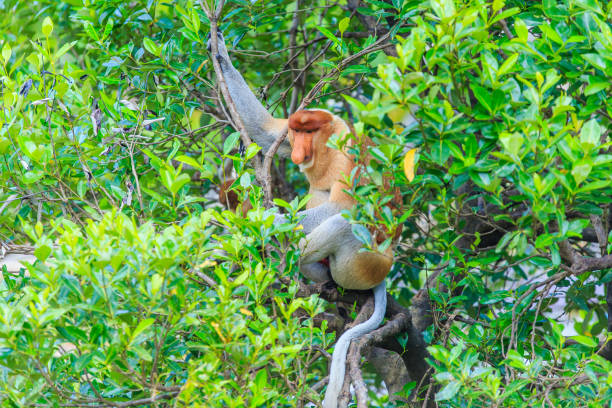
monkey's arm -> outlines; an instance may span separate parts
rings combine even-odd
[[[218,33],[219,37],[218,46],[218,53],[216,56],[222,71],[231,97],[249,136],[252,140],[262,147],[263,151],[266,153],[271,146],[287,129],[287,119],[274,119],[253,93],[242,76],[233,66],[230,58],[222,35]],[[282,157],[289,157],[291,153],[291,148],[286,137],[277,150],[277,154]]]

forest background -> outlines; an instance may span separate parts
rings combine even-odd
[[[374,141],[367,183],[353,191],[360,204],[348,214],[363,245],[373,247],[371,228],[403,229],[394,267],[387,280],[390,299],[386,324],[351,348],[349,377],[357,406],[524,407],[609,407],[612,400],[612,205],[611,101],[612,67],[612,2],[594,0],[486,1],[429,0],[235,1],[224,3],[218,21],[235,65],[275,117],[286,117],[301,106],[326,108],[343,117]],[[263,158],[257,147],[243,144],[220,94],[207,46],[207,37],[218,3],[179,0],[33,1],[3,0],[0,27],[0,255],[31,252],[38,260],[17,274],[4,270],[0,284],[0,401],[3,406],[228,406],[310,406],[319,402],[326,383],[329,353],[337,334],[372,311],[368,294],[307,283],[299,276],[297,243],[302,235],[295,223],[273,226],[273,212],[294,214],[303,204],[307,184],[294,164],[276,158],[258,175],[251,164]],[[245,215],[221,209],[217,196],[219,185],[235,175],[234,190],[255,207]],[[402,206],[392,213],[385,204],[392,196],[384,181],[390,180],[401,189]],[[260,176],[272,177],[274,203],[265,202]]]

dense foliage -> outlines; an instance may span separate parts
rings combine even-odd
[[[376,145],[368,149],[374,160],[362,172],[368,183],[355,189],[354,233],[370,247],[372,226],[393,233],[404,226],[395,265],[387,280],[391,295],[408,313],[410,330],[391,333],[373,348],[390,350],[382,360],[367,352],[363,371],[370,406],[416,405],[453,407],[612,406],[612,155],[609,135],[612,127],[612,2],[594,0],[494,1],[243,1],[226,3],[220,25],[239,70],[276,117],[287,117],[307,95],[311,106],[325,107],[355,123],[356,133],[368,135]],[[304,205],[304,179],[291,163],[276,160],[272,173],[277,182],[275,208],[264,208],[250,161],[259,153],[256,146],[239,146],[239,135],[229,125],[206,45],[209,22],[200,3],[187,0],[2,1],[0,94],[0,246],[34,245],[37,262],[18,274],[4,273],[0,288],[0,400],[3,406],[299,406],[320,402],[335,332],[358,314],[361,301],[340,303],[336,310],[300,282],[296,244],[303,235],[295,223],[273,226],[274,212],[294,213]],[[233,170],[237,174],[236,191],[255,206],[245,215],[221,209],[216,192]],[[402,205],[393,213],[384,204],[394,198],[388,180],[402,192]],[[410,159],[405,152],[417,146],[416,177],[409,182]],[[424,378],[415,367],[419,358],[431,368]],[[429,345],[425,354],[410,348],[419,341]]]

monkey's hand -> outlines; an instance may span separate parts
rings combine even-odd
[[[230,62],[231,61],[228,52],[227,48],[225,44],[224,38],[221,32],[217,30],[217,40],[218,38],[217,44],[218,52],[216,56],[215,56],[219,62],[222,68],[224,68],[228,66],[232,66]],[[207,50],[211,53],[211,44],[212,44],[211,40],[210,33],[208,35]]]

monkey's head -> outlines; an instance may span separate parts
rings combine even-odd
[[[291,158],[294,163],[300,166],[301,171],[310,168],[314,163],[314,157],[323,154],[329,149],[326,145],[328,139],[334,132],[334,116],[328,112],[321,110],[300,110],[290,116],[288,122],[288,138],[292,148]]]

